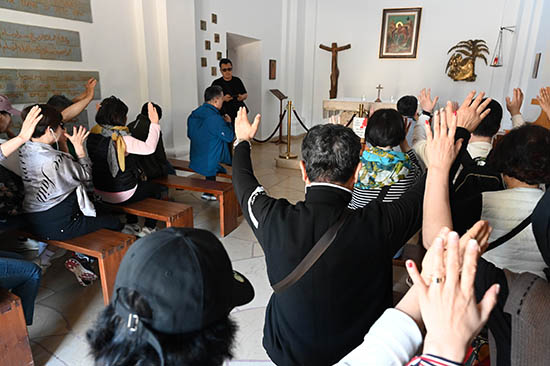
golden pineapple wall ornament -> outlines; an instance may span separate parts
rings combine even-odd
[[[447,64],[446,69],[447,75],[455,81],[475,81],[477,76],[475,73],[475,63],[478,57],[485,61],[486,66],[488,62],[485,54],[489,55],[489,50],[485,41],[483,40],[469,40],[459,42],[448,51],[448,54],[454,51]]]

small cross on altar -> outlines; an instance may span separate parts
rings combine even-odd
[[[384,88],[381,85],[380,83],[376,88],[378,91],[378,96],[376,100],[374,101],[378,103],[379,102],[381,102],[380,96],[381,90]]]

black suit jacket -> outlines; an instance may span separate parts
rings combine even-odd
[[[332,365],[360,344],[370,327],[387,307],[392,306],[392,257],[405,242],[418,231],[421,225],[425,175],[400,200],[390,203],[372,202],[362,209],[353,211],[344,224],[333,243],[307,273],[294,285],[282,293],[272,295],[266,311],[263,344],[272,360],[279,365]],[[308,188],[305,200],[294,205],[283,199],[270,198],[254,176],[250,156],[250,145],[244,142],[235,147],[233,165],[233,184],[244,215],[265,253],[268,274],[271,284],[278,282],[294,269],[317,241],[336,221],[351,199],[351,192],[340,187],[329,185],[314,185]]]

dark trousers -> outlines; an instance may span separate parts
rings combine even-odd
[[[139,182],[136,190],[132,197],[126,201],[118,204],[123,205],[143,200],[147,198],[153,198],[160,199],[164,188],[163,186],[147,181]],[[146,218],[144,225],[150,228],[154,228],[157,224],[157,220]],[[137,216],[128,214],[127,217],[127,224],[133,224],[138,222]]]
[[[69,239],[99,230],[103,228],[119,231],[123,226],[118,217],[102,210],[96,206],[96,217],[84,216],[80,210],[75,191],[64,200],[55,206],[43,212],[31,213],[27,214],[30,231],[40,237],[50,240],[62,240]]]
[[[41,278],[41,269],[35,264],[31,262],[23,260],[18,254],[0,251],[0,287],[11,290],[12,293],[20,297],[27,326],[32,325],[35,299],[37,295]]]

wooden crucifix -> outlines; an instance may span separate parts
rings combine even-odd
[[[332,53],[332,65],[330,78],[331,82],[330,95],[330,99],[333,99],[337,97],[338,82],[339,72],[337,61],[337,56],[338,52],[352,48],[350,43],[344,46],[338,47],[336,42],[332,42],[331,48],[322,44],[321,43],[319,47],[324,50],[328,51]]]

